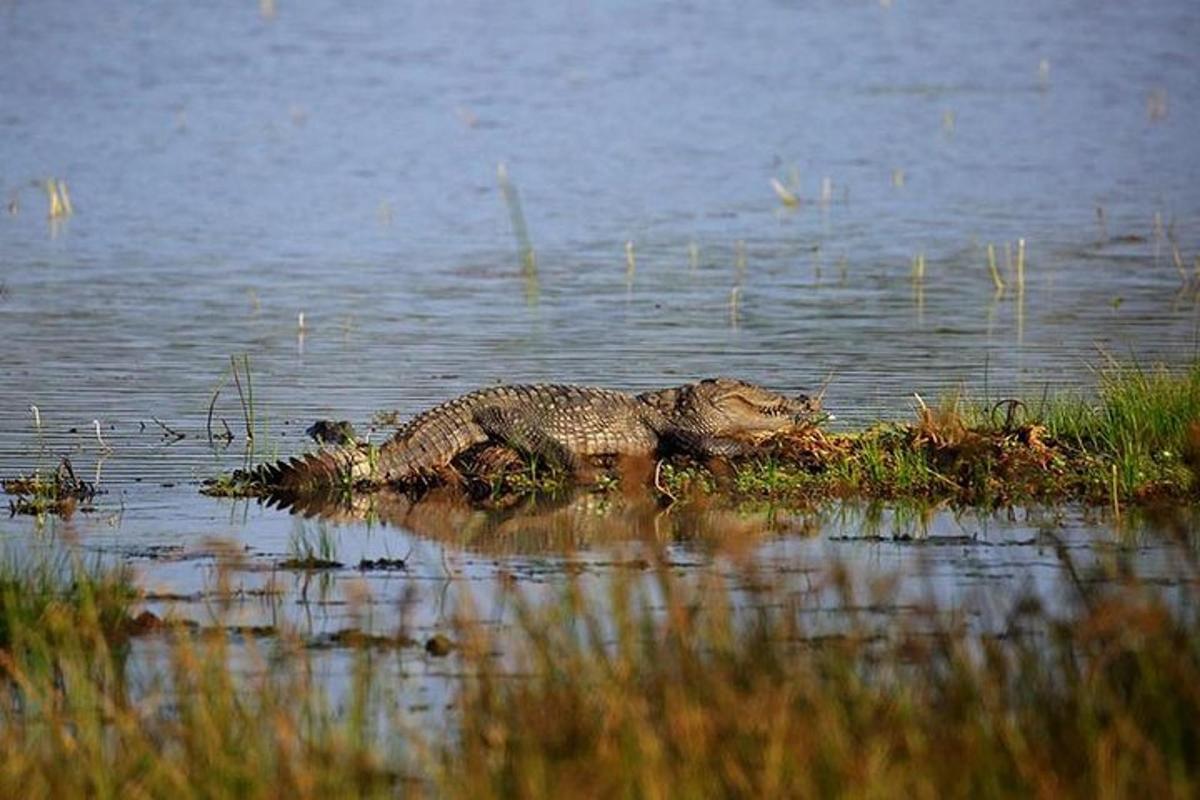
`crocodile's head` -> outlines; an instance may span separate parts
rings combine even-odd
[[[758,385],[728,378],[717,378],[705,380],[680,388],[676,400],[676,414],[698,428],[698,432],[721,437],[747,437],[756,438],[812,424],[820,409],[820,400],[802,395],[790,397],[777,393]]]

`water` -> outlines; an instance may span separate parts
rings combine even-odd
[[[725,10],[674,3],[280,4],[272,16],[247,3],[97,6],[52,2],[0,4],[0,190],[11,212],[0,218],[0,474],[12,475],[65,454],[106,489],[98,513],[50,523],[53,537],[135,560],[148,584],[174,594],[199,592],[211,576],[205,543],[224,538],[248,547],[258,567],[276,563],[308,523],[278,511],[197,496],[197,481],[241,464],[241,446],[210,448],[205,431],[208,405],[233,353],[250,355],[263,455],[296,453],[313,418],[349,418],[361,426],[380,409],[408,414],[495,380],[581,382],[638,390],[726,373],[794,392],[830,381],[826,402],[845,424],[908,415],[913,391],[929,397],[957,384],[994,395],[1092,383],[1088,367],[1106,354],[1180,364],[1197,353],[1197,291],[1180,285],[1171,240],[1189,274],[1200,251],[1200,56],[1200,7],[1166,0],[1136,5],[1079,3],[769,3]],[[1024,518],[967,524],[941,512],[928,528],[968,537],[998,526],[1014,547],[941,549],[929,573],[902,544],[834,541],[862,527],[835,514],[758,532],[746,546],[766,564],[837,558],[933,576],[939,592],[955,598],[982,580],[998,592],[1061,573]],[[490,582],[502,571],[554,585],[565,547],[496,550],[422,529],[332,522],[342,560],[410,553],[410,577],[366,577],[387,598],[413,582],[421,589],[417,627],[435,631],[447,574]],[[1151,538],[1128,544],[1099,516],[1068,508],[1058,523],[1092,551],[1128,547],[1151,573],[1169,559],[1169,545]],[[503,162],[519,192],[538,265],[524,270],[496,172]],[[628,531],[582,548],[602,573],[644,536],[643,522],[626,522]],[[51,222],[41,180],[66,179],[77,213]],[[711,563],[715,553],[692,542],[701,523],[685,523],[667,538],[689,563]],[[227,383],[216,400],[214,419],[242,432],[237,395]],[[0,523],[10,543],[48,536],[27,518]],[[1006,290],[997,294],[987,268],[986,244],[995,243]],[[768,183],[774,177],[801,197],[797,208],[783,206]],[[1025,240],[1024,291],[1011,266]],[[344,624],[335,604],[319,630]],[[154,418],[187,437],[172,443]],[[913,259],[924,255],[925,276],[914,281]],[[352,569],[327,578],[336,593]],[[145,558],[156,546],[182,556]]]

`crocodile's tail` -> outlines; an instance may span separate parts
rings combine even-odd
[[[234,480],[242,482],[251,494],[268,495],[298,495],[310,493],[325,494],[344,490],[348,491],[363,484],[377,482],[377,451],[365,444],[353,444],[333,449],[323,450],[259,466],[234,474]]]

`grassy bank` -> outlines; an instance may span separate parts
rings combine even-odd
[[[1119,511],[1121,504],[1171,499],[1195,502],[1200,496],[1200,361],[1180,370],[1114,365],[1097,372],[1098,386],[1092,395],[1047,392],[1043,397],[980,403],[956,394],[929,405],[918,398],[915,421],[877,425],[864,431],[834,435],[811,429],[766,444],[764,454],[725,468],[677,462],[664,465],[663,489],[678,497],[693,492],[725,491],[758,498],[812,501],[831,497],[947,500],[972,505],[1076,501],[1111,505]]]
[[[912,421],[881,423],[861,431],[831,433],[814,426],[759,442],[752,456],[699,462],[685,457],[670,457],[650,470],[635,469],[633,480],[653,485],[667,501],[717,492],[739,498],[808,503],[837,498],[951,502],[977,506],[1078,501],[1111,506],[1118,515],[1123,504],[1200,500],[1200,360],[1180,369],[1112,363],[1096,372],[1097,386],[1090,394],[1047,391],[1039,397],[981,401],[956,393],[929,403],[915,395],[916,415]],[[575,485],[575,476],[531,462],[503,447],[488,448],[489,458],[463,455],[445,473],[475,501],[502,502],[531,495],[557,493]],[[236,472],[208,482],[202,491],[215,496],[272,496],[271,489]],[[304,500],[306,506],[345,506],[361,488],[348,484],[317,489],[319,496],[289,497],[284,501]],[[597,465],[594,488],[600,492],[621,486],[617,469]],[[404,488],[420,493],[428,483]]]
[[[227,635],[167,627],[152,634],[162,645],[154,678],[131,689],[126,658],[129,585],[122,576],[92,574],[54,585],[31,571],[6,566],[0,612],[7,634],[0,648],[0,796],[296,796],[436,794],[454,797],[883,795],[1195,797],[1200,780],[1200,610],[1193,601],[1166,603],[1154,588],[1127,576],[1117,584],[1080,580],[1076,608],[1053,614],[1034,596],[1013,597],[1003,631],[980,635],[950,609],[929,608],[881,627],[850,614],[844,631],[817,635],[807,627],[812,600],[774,587],[763,575],[739,574],[737,584],[760,586],[755,610],[734,611],[735,588],[716,574],[686,583],[664,568],[649,579],[614,578],[605,597],[590,601],[572,584],[552,604],[528,605],[514,588],[517,624],[501,633],[462,617],[454,630],[454,728],[444,739],[417,729],[387,703],[395,673],[368,643],[352,648],[351,689],[336,705],[313,683],[312,654],[286,633],[262,645],[233,644]],[[862,608],[885,598],[855,597],[849,577],[835,567],[819,578],[847,609]],[[42,603],[21,601],[27,580]],[[1190,593],[1200,575],[1189,565]]]

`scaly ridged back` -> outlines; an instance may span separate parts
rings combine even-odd
[[[652,452],[656,439],[647,418],[661,416],[654,406],[625,393],[600,388],[553,384],[495,386],[471,392],[424,411],[405,424],[373,454],[368,447],[356,444],[258,468],[254,473],[265,487],[293,492],[369,482],[390,483],[410,481],[435,473],[471,447],[493,438],[520,449],[519,435],[526,429],[533,433],[551,435],[578,454]],[[496,434],[495,426],[502,423],[511,416],[515,430],[512,438]],[[490,418],[493,429],[487,431],[480,417]]]
[[[445,402],[419,414],[403,426],[380,448],[378,468],[382,481],[393,482],[415,478],[449,464],[458,455],[473,445],[487,440],[487,434],[473,421],[474,413],[479,407],[504,400],[506,387],[496,387],[476,391]]]
[[[403,481],[418,477],[445,466],[470,447],[499,437],[481,422],[481,414],[502,418],[507,414],[534,422],[538,432],[556,435],[572,449],[586,452],[585,439],[588,443],[618,438],[618,432],[606,430],[617,416],[628,420],[628,427],[635,424],[645,407],[627,393],[597,388],[555,384],[496,386],[475,391],[449,401],[420,414],[400,429],[381,449],[378,467],[382,480],[389,482]],[[506,444],[522,446],[515,441],[505,440]]]

